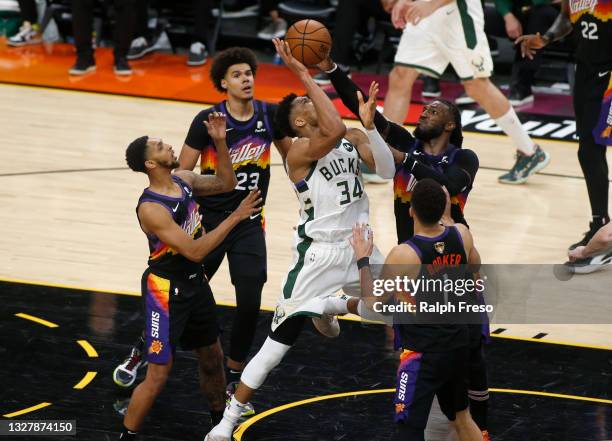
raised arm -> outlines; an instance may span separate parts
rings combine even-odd
[[[363,92],[342,70],[338,68],[331,58],[327,57],[324,61],[317,65],[319,69],[327,73],[335,89],[343,103],[355,116],[359,117],[359,103],[357,97],[357,92]],[[380,112],[375,111],[374,118],[374,125],[383,138],[393,147],[403,152],[407,151],[413,147],[415,139],[409,131],[402,126],[387,120]]]
[[[191,185],[195,194],[201,196],[217,194],[231,191],[237,184],[237,180],[232,165],[226,141],[226,116],[218,112],[214,112],[208,115],[208,121],[203,121],[209,134],[215,145],[217,152],[217,166],[215,175],[202,175],[196,174],[188,170],[176,171],[177,175]],[[186,157],[183,157],[183,151],[181,151],[181,157],[187,162]]]
[[[390,179],[394,177],[396,170],[394,156],[387,144],[383,139],[374,124],[374,120],[376,111],[376,101],[379,88],[378,83],[373,81],[370,86],[368,99],[365,103],[363,95],[359,90],[357,96],[359,104],[359,114],[366,131],[368,142],[358,145],[358,150],[362,158],[370,168],[375,168],[376,173],[383,178]],[[366,162],[366,155],[371,156],[373,164]]]
[[[252,192],[243,200],[238,208],[214,229],[204,234],[194,241],[179,225],[174,222],[167,209],[157,203],[146,202],[139,206],[138,215],[144,232],[154,234],[164,243],[189,260],[199,262],[222,242],[230,231],[241,221],[261,210],[257,207],[261,202],[260,191]]]
[[[317,115],[318,125],[310,137],[308,145],[304,148],[300,148],[300,156],[304,156],[306,161],[312,161],[317,160],[323,157],[332,150],[345,134],[346,128],[339,114],[330,99],[314,81],[310,75],[307,68],[292,56],[288,43],[275,38],[273,41],[277,52],[287,67],[298,77],[305,87],[307,94],[315,108]]]

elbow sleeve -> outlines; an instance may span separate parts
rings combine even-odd
[[[393,154],[383,139],[378,131],[375,129],[373,130],[368,130],[367,133],[370,143],[370,147],[375,163],[376,169],[376,173],[383,178],[390,179],[394,177],[396,169]]]

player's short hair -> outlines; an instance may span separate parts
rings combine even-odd
[[[451,102],[447,100],[438,98],[436,101],[440,102],[446,106],[452,114],[456,126],[451,134],[449,142],[454,145],[458,148],[462,148],[463,139],[462,130],[461,114],[457,106]]]
[[[440,221],[444,213],[446,202],[446,196],[440,184],[429,178],[419,180],[414,188],[411,199],[411,206],[419,221],[426,225],[432,225]]]
[[[245,63],[249,65],[255,77],[257,69],[257,59],[253,51],[247,48],[241,47],[232,47],[219,52],[214,58],[210,72],[210,77],[216,89],[221,92],[225,92],[225,89],[221,86],[221,82],[224,78],[230,66],[237,64]]]
[[[146,153],[147,145],[149,138],[148,136],[142,136],[137,138],[129,144],[126,150],[126,161],[130,169],[137,172],[141,172],[146,173],[145,160],[146,162]]]
[[[282,135],[292,137],[296,137],[297,135],[291,124],[291,115],[292,105],[297,96],[296,94],[292,93],[285,96],[280,102],[276,110],[275,119],[275,125],[280,131]]]

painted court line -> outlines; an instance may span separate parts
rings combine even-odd
[[[54,323],[28,314],[22,313],[16,313],[15,316],[28,320],[32,321],[50,328],[56,328],[60,326]]]

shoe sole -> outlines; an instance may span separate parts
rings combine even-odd
[[[441,92],[422,92],[422,96],[428,98],[437,98],[441,96]]]
[[[206,64],[207,60],[206,58],[204,61],[198,62],[200,61],[196,62],[187,61],[187,65],[190,66],[194,67],[197,66],[201,66],[205,64]]]
[[[20,43],[8,42],[7,45],[11,47],[22,47],[30,45],[37,45],[42,43],[42,40],[36,40],[38,41],[33,41]]]
[[[513,106],[518,107],[523,106],[528,104],[532,104],[534,102],[534,98],[533,95],[531,96],[526,98],[518,101],[514,100],[509,100],[510,104]]]
[[[536,165],[533,170],[529,172],[529,174],[517,180],[512,181],[508,180],[505,180],[498,178],[498,182],[500,183],[512,185],[520,185],[526,183],[530,176],[538,172],[546,167],[550,162],[550,155],[545,151],[545,159]]]
[[[92,66],[87,69],[82,71],[83,70],[80,70],[70,69],[69,72],[70,75],[79,76],[85,75],[89,73],[95,72],[97,68],[96,66]]]
[[[591,264],[587,265],[577,266],[571,265],[567,265],[567,267],[572,273],[577,274],[589,274],[600,270],[604,268],[607,264],[595,264],[589,265]]]
[[[129,76],[133,74],[133,71],[131,70],[127,71],[125,70],[120,70],[114,69],[114,73],[117,75],[122,76]]]
[[[150,47],[139,53],[134,55],[127,55],[127,57],[125,57],[129,60],[136,60],[142,58],[148,54],[155,52],[157,49],[154,47]]]
[[[123,383],[120,381],[118,379],[116,374],[117,374],[118,369],[117,367],[113,373],[113,379],[114,383],[120,387],[124,388],[128,388],[132,386],[134,383],[136,379],[136,377],[134,377],[132,381],[128,383]]]
[[[473,100],[469,99],[471,100],[455,100],[455,105],[464,105],[475,104],[476,102],[477,101]]]

